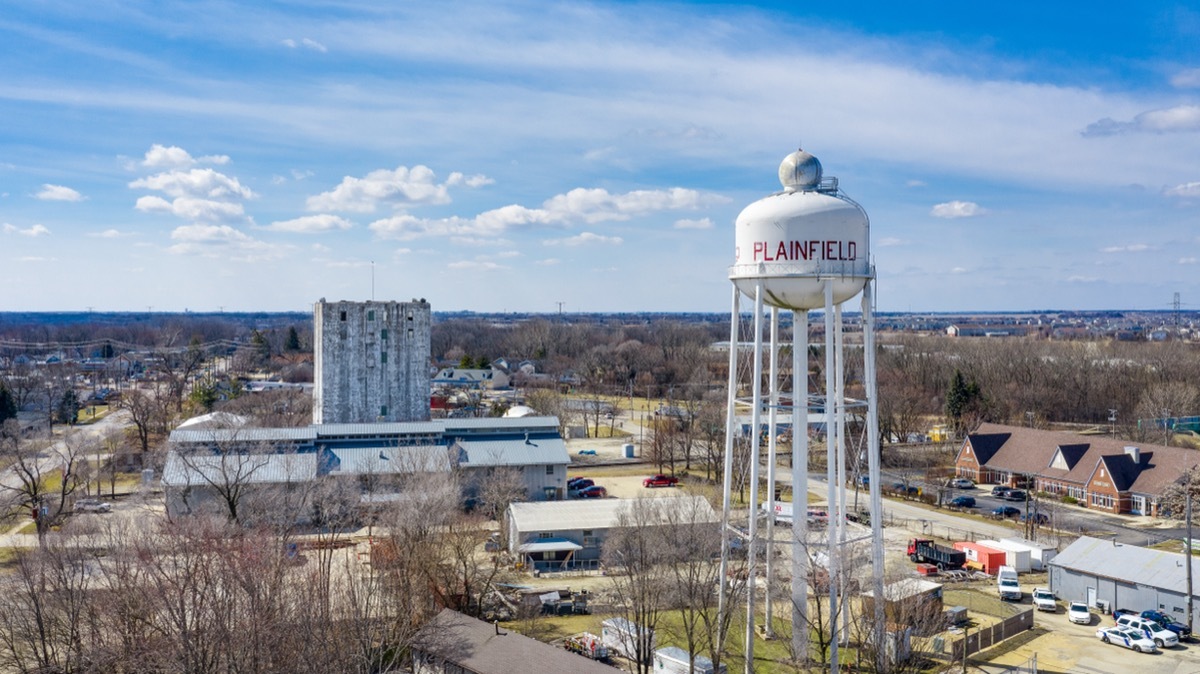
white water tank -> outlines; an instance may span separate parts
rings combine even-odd
[[[799,149],[784,159],[779,172],[784,191],[756,201],[745,208],[736,220],[735,261],[728,274],[740,291],[753,298],[758,279],[764,279],[764,303],[784,309],[803,310],[824,307],[826,284],[832,285],[833,303],[839,304],[857,295],[873,275],[869,257],[869,221],[864,209],[839,191],[836,178],[824,179],[819,161],[809,153]]]

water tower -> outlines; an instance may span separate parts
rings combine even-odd
[[[737,218],[735,260],[728,273],[733,285],[722,516],[721,609],[729,598],[727,569],[732,531],[730,525],[734,445],[746,427],[737,421],[739,410],[749,408],[749,519],[746,536],[749,563],[756,564],[760,531],[765,526],[766,634],[772,636],[771,586],[777,571],[773,557],[774,517],[759,518],[762,511],[775,512],[777,427],[780,410],[790,414],[792,465],[790,481],[794,503],[791,554],[792,646],[798,657],[806,656],[808,644],[808,561],[813,552],[806,515],[810,412],[824,416],[829,522],[824,542],[818,546],[827,566],[830,608],[830,618],[832,672],[838,668],[838,644],[845,637],[848,623],[840,572],[848,540],[846,500],[847,474],[845,433],[847,408],[855,404],[865,415],[869,495],[872,578],[875,597],[882,597],[883,581],[879,439],[877,418],[872,293],[875,272],[869,257],[869,220],[863,208],[840,191],[836,178],[824,178],[819,160],[801,149],[785,157],[778,172],[784,190],[748,205]],[[861,293],[865,403],[848,401],[845,396],[842,305]],[[823,310],[825,390],[808,392],[809,310]],[[738,398],[744,386],[738,368],[740,314],[743,295],[753,301],[753,351],[749,398]],[[792,311],[791,386],[785,388],[778,375],[780,310]],[[752,672],[756,617],[755,586],[747,583],[746,672]],[[764,305],[770,308],[769,358],[766,396],[763,391]],[[764,432],[766,439],[766,498],[760,499],[760,464]],[[875,635],[882,635],[883,601],[875,601]]]

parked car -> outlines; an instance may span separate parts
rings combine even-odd
[[[578,498],[603,498],[607,496],[607,492],[605,488],[599,485],[592,485],[579,491],[577,495]]]
[[[1101,627],[1096,633],[1098,638],[1105,643],[1114,643],[1139,652],[1146,652],[1150,653],[1157,652],[1158,648],[1152,640],[1139,631],[1131,628],[1117,626],[1119,627]]]
[[[969,496],[957,496],[949,502],[951,506],[966,508],[971,508],[976,507],[976,498]]]
[[[661,474],[657,474],[643,480],[643,486],[648,488],[651,487],[669,487],[677,485],[679,481],[677,477]]]
[[[907,486],[901,482],[896,482],[891,485],[891,489],[897,492],[912,495],[917,495],[921,492],[918,487],[909,485]]]
[[[1153,641],[1160,648],[1173,647],[1179,645],[1179,635],[1165,628],[1155,621],[1149,620],[1136,615],[1123,615],[1116,620],[1118,626],[1127,627],[1140,631]]]
[[[577,493],[595,485],[595,483],[592,479],[584,478],[577,481],[572,485],[568,484],[568,493]]]
[[[110,513],[113,507],[110,503],[101,501],[97,499],[87,498],[75,500],[74,509],[76,512],[87,513]]]
[[[1047,514],[1040,512],[1022,514],[1019,519],[1022,523],[1032,520],[1035,524],[1042,525],[1047,525],[1049,522],[1049,517]]]
[[[1021,514],[1021,510],[1012,506],[999,506],[991,511],[991,516],[998,518],[1006,518],[1017,517]]]
[[[967,478],[957,478],[950,480],[949,487],[960,489],[974,489],[976,485],[973,481]]]
[[[1087,625],[1091,624],[1091,613],[1086,604],[1082,602],[1071,602],[1068,606],[1067,616],[1070,622],[1078,624]]]
[[[597,456],[597,451],[593,449],[584,449],[577,452],[578,456]]]
[[[1025,491],[1018,489],[1009,489],[1002,497],[1003,499],[1011,501],[1024,501],[1027,499],[1027,495]]]
[[[578,483],[588,478],[581,476],[576,476],[570,478],[567,482],[567,486],[568,490],[575,488]]]
[[[1003,486],[994,486],[990,494],[994,497],[998,497],[1002,498],[1009,492],[1010,488]]]
[[[1156,622],[1165,628],[1177,634],[1181,640],[1186,639],[1190,639],[1192,632],[1190,628],[1185,624],[1177,621],[1172,617],[1159,611],[1153,610],[1142,611],[1140,617]]]

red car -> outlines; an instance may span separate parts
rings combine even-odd
[[[578,492],[578,498],[604,498],[607,496],[607,492],[605,488],[599,485],[592,485]]]
[[[643,482],[643,487],[668,487],[677,485],[679,481],[677,477],[660,474],[659,474],[646,478]]]

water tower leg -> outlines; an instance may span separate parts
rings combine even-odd
[[[808,310],[800,310],[793,313],[792,386],[793,397],[792,418],[792,482],[794,511],[798,502],[807,503],[808,481]],[[792,650],[797,663],[805,663],[808,658],[810,635],[808,620],[808,522],[806,517],[802,519],[794,518],[792,549]]]
[[[837,579],[840,571],[837,543],[837,520],[845,517],[836,511],[837,502],[836,447],[837,431],[834,410],[836,402],[833,396],[836,387],[833,336],[834,331],[833,292],[832,280],[826,280],[825,285],[824,319],[825,323],[825,381],[824,404],[826,433],[827,497],[831,515],[827,533],[827,580],[829,588],[829,649],[831,671],[838,671],[839,635],[837,609],[839,605],[839,591]]]
[[[747,552],[748,577],[747,584],[747,610],[745,632],[745,674],[752,674],[755,641],[756,607],[755,584],[757,560],[757,523],[759,511],[760,446],[762,398],[763,308],[763,280],[756,282],[754,310],[754,335],[751,428],[749,463],[749,512]]]
[[[765,574],[766,582],[764,596],[765,601],[764,633],[767,639],[774,638],[773,623],[772,589],[775,579],[774,550],[774,514],[776,499],[776,456],[777,410],[779,402],[778,369],[778,355],[779,307],[772,306],[770,310],[769,400],[768,423],[768,446],[766,486],[767,492],[765,500],[767,507],[765,555]],[[793,498],[793,526],[795,526],[798,515],[797,505]]]
[[[874,279],[865,284],[862,300],[864,339],[864,381],[868,406],[867,421],[869,487],[871,515],[870,520],[872,535],[872,585],[874,597],[884,597],[884,555],[882,525],[883,515],[881,489],[881,445],[878,418],[878,403],[873,289]],[[885,614],[883,601],[874,601],[874,632],[876,641],[877,667],[881,669],[884,665]]]
[[[737,364],[738,359],[740,308],[740,291],[734,285],[731,305],[726,426],[722,480],[721,547],[718,592],[718,630],[717,639],[718,647],[723,648],[726,636],[724,627],[727,623],[724,617],[729,610],[729,570],[731,495],[736,418],[736,397],[738,386]]]

